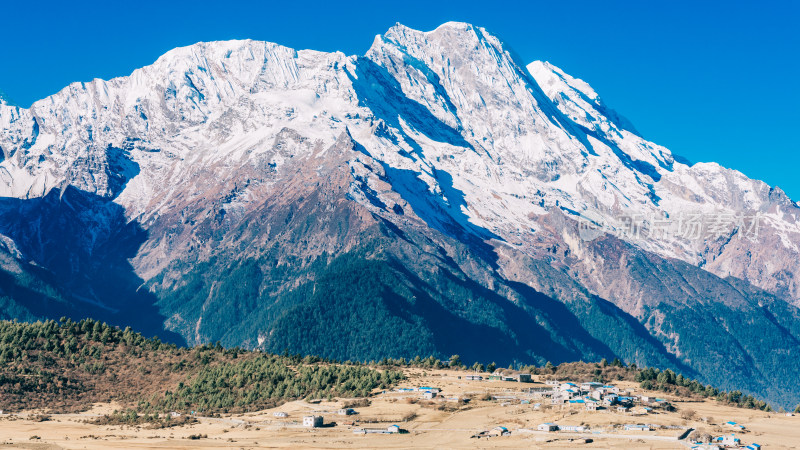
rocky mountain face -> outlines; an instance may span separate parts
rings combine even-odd
[[[628,362],[670,368],[729,389],[742,389],[786,406],[800,400],[782,381],[800,376],[800,286],[796,281],[800,239],[799,206],[778,189],[712,163],[691,164],[641,136],[626,119],[606,106],[590,86],[544,61],[524,66],[495,36],[469,24],[449,23],[427,33],[397,25],[378,37],[364,57],[293,49],[255,40],[203,43],[173,50],[127,77],[74,84],[26,109],[0,102],[0,316],[28,320],[59,315],[89,315],[188,344],[212,342],[349,359],[460,354],[464,360],[535,363],[620,357]]]

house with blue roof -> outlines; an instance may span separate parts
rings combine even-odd
[[[734,428],[741,430],[744,430],[745,428],[744,426],[732,421],[729,421],[724,424],[729,427]]]
[[[441,389],[437,388],[424,386],[425,387],[420,387],[416,390],[420,391],[439,392],[440,392]]]
[[[487,434],[490,436],[507,436],[511,434],[511,431],[506,428],[507,427],[502,426],[498,426],[494,428]]]
[[[721,436],[714,439],[712,442],[723,446],[740,446],[740,439],[736,438],[734,434],[730,434],[732,435]]]
[[[546,431],[550,432],[551,431],[555,431],[559,429],[558,425],[557,425],[553,423],[543,423],[538,425],[537,429],[540,431]]]

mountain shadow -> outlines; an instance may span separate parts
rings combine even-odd
[[[58,319],[62,314],[76,319],[90,317],[123,327],[129,326],[147,335],[157,335],[164,341],[180,344],[186,343],[182,337],[163,328],[164,318],[157,309],[155,296],[145,289],[139,289],[143,282],[136,274],[129,261],[147,239],[147,232],[136,222],[128,222],[123,208],[109,199],[69,186],[62,190],[54,189],[43,197],[30,199],[0,198],[0,233],[9,237],[14,241],[25,259],[34,262],[25,266],[37,268],[25,272],[26,278],[5,273],[2,279],[5,289],[15,303],[39,317]],[[49,285],[49,295],[36,295],[40,290],[31,285]]]

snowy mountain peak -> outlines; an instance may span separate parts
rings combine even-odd
[[[549,98],[566,114],[575,122],[587,127],[600,131],[598,127],[602,122],[608,122],[607,132],[613,127],[616,132],[627,131],[639,135],[631,122],[615,111],[607,107],[593,88],[586,81],[570,76],[554,65],[548,62],[535,61],[527,66],[528,70]]]
[[[547,61],[534,61],[526,67],[537,80],[541,79],[546,81],[543,86],[540,84],[544,91],[552,98],[559,87],[561,92],[568,87],[579,92],[592,101],[597,101],[599,97],[589,84],[582,80],[568,75],[559,68]],[[552,78],[557,78],[561,81],[559,84],[558,80]]]
[[[202,198],[219,187],[198,179],[235,180],[247,173],[248,183],[277,183],[272,177],[296,161],[319,158],[347,134],[367,156],[353,156],[352,169],[373,192],[357,186],[351,195],[379,215],[394,214],[386,205],[397,204],[397,194],[418,208],[433,208],[435,213],[418,212],[422,219],[457,225],[483,238],[490,236],[535,255],[543,218],[557,210],[575,220],[607,225],[610,231],[619,234],[621,217],[641,217],[643,228],[653,227],[657,220],[687,212],[707,214],[770,214],[769,239],[775,253],[784,258],[800,253],[796,206],[768,189],[767,185],[716,165],[700,164],[690,167],[676,161],[669,150],[641,137],[629,122],[605,105],[592,87],[547,62],[536,61],[525,67],[494,35],[470,24],[451,22],[425,33],[397,24],[376,39],[363,57],[288,48],[274,43],[246,40],[200,43],[172,50],[127,77],[73,84],[26,109],[0,105],[0,149],[0,195],[23,198],[37,197],[68,185],[120,203],[130,217],[154,219],[193,198]],[[726,264],[719,254],[709,263],[709,252],[735,251],[729,246],[719,249],[715,241],[676,236],[656,239],[621,236],[642,249],[743,278],[765,288],[780,286],[779,274],[748,272],[753,265]],[[389,191],[381,193],[374,187],[388,182]],[[800,286],[791,286],[793,298],[800,298]]]
[[[440,33],[449,31],[457,33],[477,34],[479,32],[485,32],[485,30],[468,23],[455,21],[450,21],[442,24],[430,31],[420,31],[406,26],[398,22],[390,28],[382,36],[389,38],[399,37],[406,35],[415,35],[434,36]]]

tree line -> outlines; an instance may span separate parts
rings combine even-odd
[[[0,392],[18,399],[28,397],[26,405],[35,405],[36,394],[47,400],[50,407],[55,399],[99,400],[87,394],[103,380],[113,384],[107,390],[125,390],[124,377],[134,370],[137,376],[151,377],[156,385],[163,379],[175,379],[168,374],[179,374],[179,381],[156,392],[125,392],[124,399],[134,399],[142,411],[235,411],[259,409],[292,399],[346,397],[367,397],[372,390],[389,388],[404,378],[401,368],[412,367],[431,369],[452,368],[481,372],[493,372],[500,367],[494,362],[465,364],[458,354],[442,361],[434,356],[407,358],[384,358],[367,362],[351,361],[340,362],[311,355],[272,354],[238,348],[225,348],[218,343],[186,348],[164,343],[157,338],[147,338],[129,328],[122,329],[91,319],[76,321],[64,317],[58,321],[24,323],[0,320]],[[649,367],[641,368],[615,358],[612,362],[546,364],[542,366],[511,364],[508,368],[537,375],[606,382],[625,380],[638,382],[643,389],[710,398],[723,403],[744,408],[772,411],[768,403],[737,390],[727,392],[672,371]],[[800,405],[794,410],[800,413]]]

